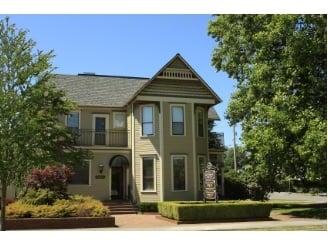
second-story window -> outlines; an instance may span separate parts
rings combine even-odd
[[[154,107],[151,105],[146,105],[141,107],[142,128],[142,136],[150,136],[154,135]]]
[[[126,127],[126,113],[124,112],[114,112],[113,115],[113,128],[116,129],[121,129]]]
[[[171,107],[171,131],[172,135],[185,135],[184,116],[184,106],[182,105],[175,105]]]
[[[80,121],[79,123],[80,118],[79,116],[79,112],[72,112],[67,115],[67,121],[66,123],[68,128],[75,130],[78,130],[79,128]]]

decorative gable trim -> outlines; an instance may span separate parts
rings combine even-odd
[[[156,78],[175,79],[175,80],[179,79],[184,80],[198,80],[208,89],[215,99],[216,103],[219,103],[223,101],[221,99],[204,80],[187,62],[178,52],[177,54],[166,63],[153,77],[138,90],[128,104],[134,100],[140,93],[142,91]],[[176,59],[180,59],[182,63],[187,67],[185,68],[171,68],[168,66],[176,60]],[[185,77],[187,78],[182,78]]]

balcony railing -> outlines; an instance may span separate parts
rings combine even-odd
[[[126,130],[106,130],[100,131],[87,129],[83,129],[75,130],[76,129],[72,130],[76,133],[76,135],[75,139],[76,145],[83,146],[91,146],[95,145],[99,146],[116,147],[127,147],[128,145],[128,140],[129,132]]]

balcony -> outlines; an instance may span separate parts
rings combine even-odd
[[[99,131],[87,129],[83,129],[75,130],[74,128],[74,132],[76,132],[76,138],[75,136],[76,145],[81,146],[96,146],[117,147],[128,147],[128,141],[129,131],[125,130],[105,130]]]

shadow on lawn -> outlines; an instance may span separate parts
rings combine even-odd
[[[323,219],[321,220],[327,219],[327,208],[305,208],[301,209],[292,209],[289,211],[283,212],[282,214],[300,218],[306,218],[319,219]]]

